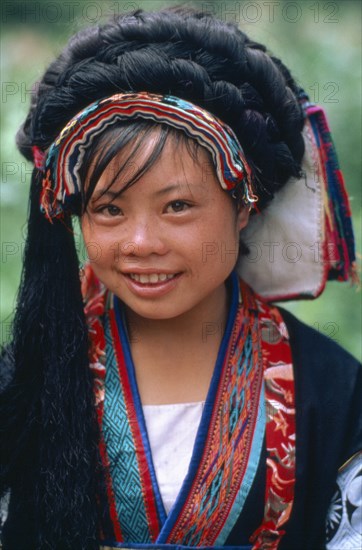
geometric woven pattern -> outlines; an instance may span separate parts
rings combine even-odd
[[[120,521],[124,542],[150,542],[150,537],[144,505],[142,490],[134,442],[128,419],[127,412],[119,376],[118,368],[114,352],[114,346],[109,327],[109,322],[105,321],[106,357],[105,398],[102,427],[103,437],[106,446],[117,514]]]

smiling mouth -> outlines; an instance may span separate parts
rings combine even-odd
[[[128,275],[132,280],[142,284],[155,284],[169,280],[175,278],[179,273],[170,274],[160,273],[140,274],[134,273],[130,273],[126,275]]]

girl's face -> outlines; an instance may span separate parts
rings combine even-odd
[[[121,174],[106,193],[102,194],[102,190],[107,189],[117,168],[127,155],[127,147],[120,152],[107,167],[97,184],[86,211],[82,218],[82,232],[93,269],[97,277],[136,314],[147,319],[169,319],[191,313],[216,300],[224,290],[224,283],[235,266],[239,248],[239,231],[247,224],[248,212],[244,207],[238,213],[231,199],[221,188],[207,152],[202,146],[198,148],[196,157],[191,155],[183,141],[177,144],[173,138],[168,138],[160,156],[153,166],[133,185],[116,197],[125,184]],[[155,138],[151,138],[136,157],[136,161],[143,162],[153,148]]]

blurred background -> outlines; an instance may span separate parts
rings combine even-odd
[[[326,109],[350,196],[357,244],[357,253],[361,251],[361,11],[362,2],[357,1],[244,1],[194,1],[182,3],[206,11],[210,11],[222,19],[235,22],[254,39],[265,44],[272,53],[282,59],[313,100]],[[1,270],[0,306],[1,320],[1,342],[7,341],[21,272],[21,260],[24,245],[28,190],[32,168],[18,153],[15,146],[15,133],[26,115],[33,85],[41,76],[44,69],[60,51],[69,36],[83,27],[104,22],[111,16],[139,8],[155,10],[182,2],[161,0],[115,1],[59,0],[17,1],[3,0],[1,8],[1,78],[2,82],[1,103]],[[336,341],[357,357],[361,358],[361,295],[347,283],[330,282],[321,297],[313,301],[290,302],[284,306],[305,322]]]

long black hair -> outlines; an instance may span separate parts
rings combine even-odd
[[[103,474],[98,449],[99,436],[95,414],[91,372],[88,365],[88,339],[79,282],[77,257],[70,213],[50,223],[39,210],[41,174],[34,168],[31,185],[27,241],[11,344],[3,354],[3,364],[12,372],[2,396],[0,415],[3,445],[1,452],[1,492],[11,489],[10,514],[4,533],[4,548],[69,549],[90,550],[98,546],[99,525],[106,531],[109,523],[104,498]],[[303,117],[297,99],[299,88],[283,64],[268,54],[264,46],[251,40],[233,24],[221,22],[207,14],[184,9],[171,9],[150,13],[139,10],[113,19],[103,26],[83,30],[74,36],[61,54],[46,71],[33,96],[29,113],[17,136],[18,147],[28,160],[32,160],[32,145],[45,151],[70,118],[91,102],[118,92],[143,91],[172,94],[191,101],[213,113],[233,128],[254,171],[260,208],[264,207],[289,177],[299,175],[304,146],[302,137]]]

